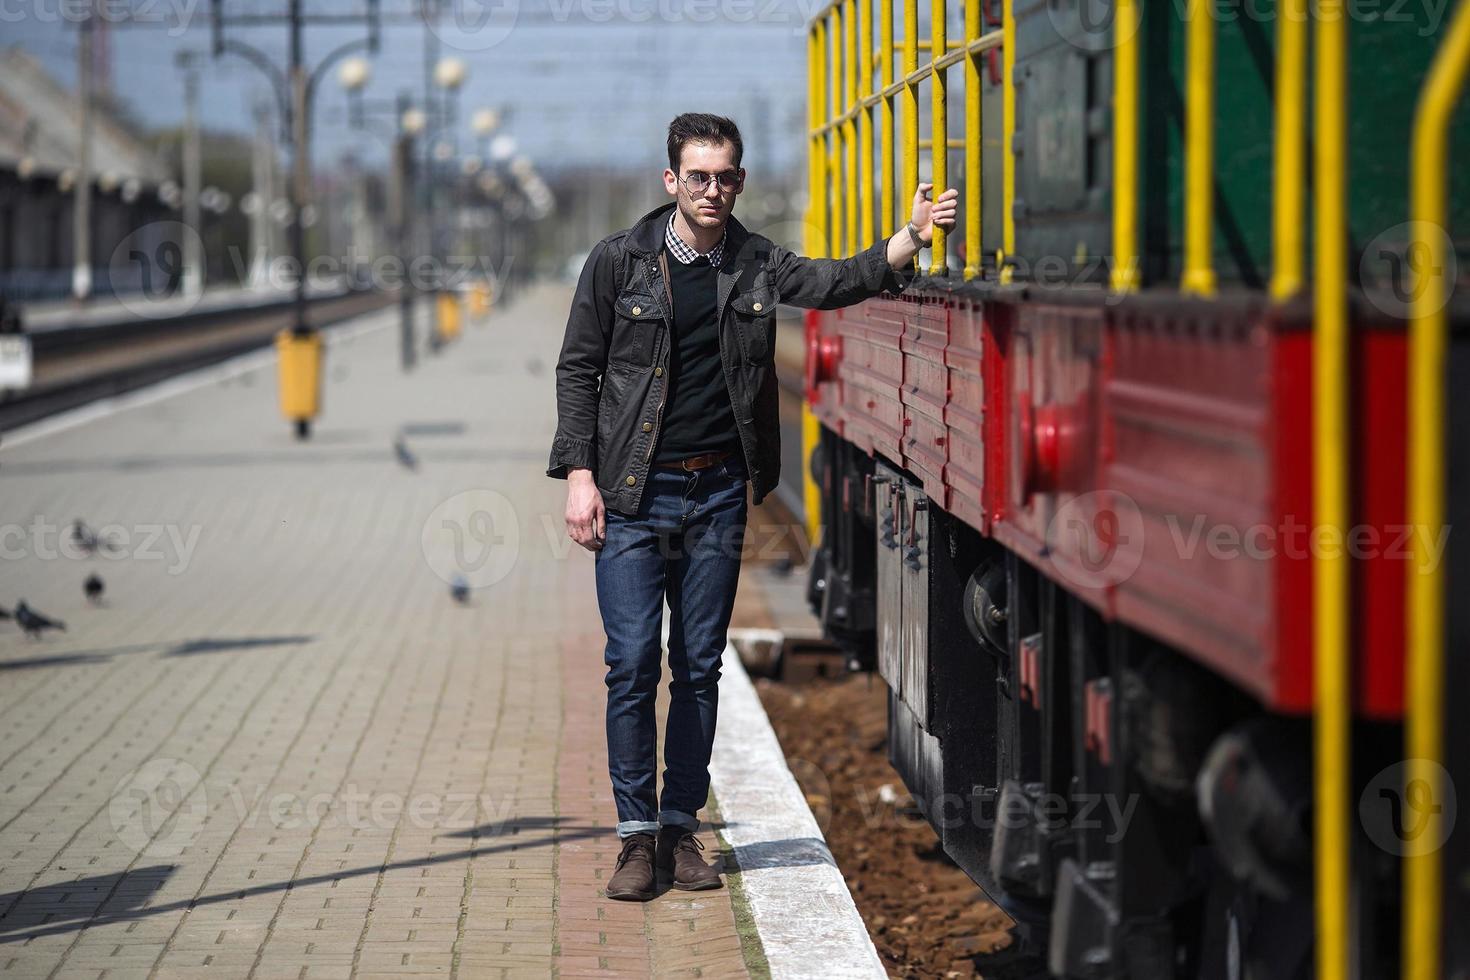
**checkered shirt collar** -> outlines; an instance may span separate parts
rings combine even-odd
[[[674,228],[674,217],[678,212],[678,208],[673,208],[666,229],[665,242],[670,252],[683,264],[688,264],[701,254],[705,254],[711,265],[716,268],[720,267],[727,235],[725,230],[716,246],[707,253],[699,253],[680,238]]]

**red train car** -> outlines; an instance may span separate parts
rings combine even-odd
[[[1364,782],[1399,758],[1395,724],[1403,714],[1404,564],[1409,559],[1404,484],[1406,344],[1402,326],[1368,308],[1357,311],[1351,362],[1363,378],[1350,432],[1356,476],[1350,539],[1333,541],[1312,525],[1312,336],[1304,307],[1268,305],[1250,293],[1198,302],[1174,296],[1105,297],[1098,292],[935,284],[844,310],[807,312],[807,399],[822,428],[812,468],[823,499],[822,544],[812,571],[818,614],[873,601],[872,632],[832,629],[857,656],[875,663],[892,690],[892,758],[954,858],[1018,918],[1025,941],[1049,953],[1056,973],[1088,976],[1087,957],[1109,957],[1111,975],[1149,975],[1142,966],[1121,971],[1113,957],[1196,957],[1257,963],[1257,975],[1295,975],[1309,968],[1313,549],[1343,547],[1353,558],[1356,594],[1373,597],[1353,609],[1355,711],[1366,733],[1356,759]],[[1131,823],[1079,828],[1044,814],[1077,814],[1091,798],[1121,800]],[[1362,911],[1391,932],[1394,877],[1370,859],[1362,872],[1378,891]],[[1096,945],[1121,922],[1139,927],[1123,949]],[[1305,938],[1283,946],[1271,918],[1286,915]],[[1371,962],[1392,972],[1391,942]],[[1182,935],[1215,925],[1213,939]]]

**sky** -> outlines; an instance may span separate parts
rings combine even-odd
[[[391,127],[392,113],[382,111],[402,89],[422,98],[427,37],[441,53],[461,58],[469,71],[459,97],[461,150],[476,145],[467,123],[475,108],[494,107],[507,114],[504,130],[539,167],[551,172],[561,165],[662,168],[668,119],[682,111],[710,111],[732,116],[742,129],[747,173],[779,174],[800,166],[805,156],[806,24],[820,0],[447,0],[431,34],[425,27],[417,0],[381,0],[382,41],[363,95],[369,118],[383,135]],[[177,51],[209,52],[210,0],[94,0],[109,25],[113,87],[150,126],[169,127],[182,122],[182,75],[173,65]],[[0,0],[0,42],[28,49],[67,86],[76,79],[77,24],[89,0]],[[210,129],[245,132],[252,128],[252,106],[272,97],[261,72],[242,59],[229,55],[206,63],[201,86],[202,119]],[[333,72],[318,88],[312,153],[319,167],[350,151],[370,162],[383,158],[385,136],[348,128],[345,96]],[[283,66],[287,55],[286,0],[221,0],[226,37],[255,45]],[[312,66],[342,44],[367,36],[364,27],[331,23],[305,27],[305,61]],[[300,0],[307,16],[361,17],[366,0]],[[262,17],[279,23],[247,24],[238,21]]]

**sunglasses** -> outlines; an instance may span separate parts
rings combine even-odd
[[[743,174],[737,170],[728,170],[713,176],[702,171],[695,170],[690,172],[680,180],[691,194],[701,194],[706,190],[712,180],[717,181],[721,190],[727,191],[737,189],[743,183]]]

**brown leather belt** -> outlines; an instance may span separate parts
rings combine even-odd
[[[731,455],[730,451],[719,451],[667,462],[657,462],[653,464],[662,468],[681,469],[687,471],[694,471],[718,464],[726,458]]]

